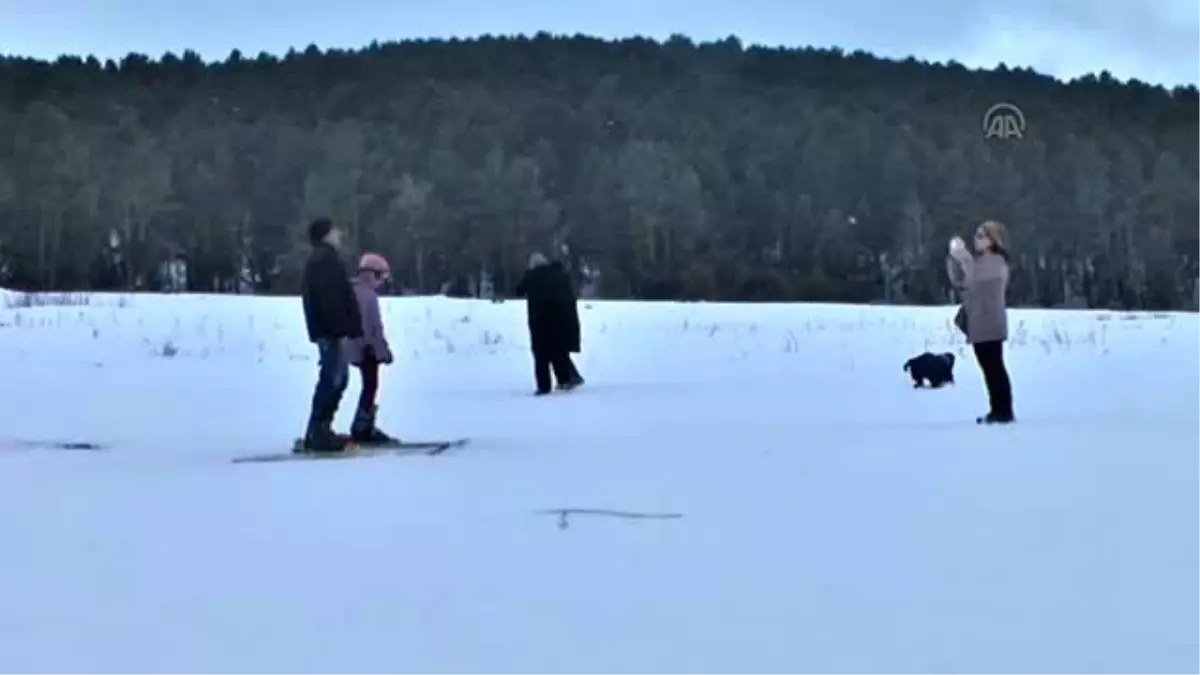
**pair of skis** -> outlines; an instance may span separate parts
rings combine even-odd
[[[450,449],[465,446],[470,440],[466,438],[413,442],[395,442],[384,444],[367,445],[350,443],[345,450],[338,452],[316,452],[304,450],[302,440],[297,440],[292,452],[235,457],[233,463],[256,462],[273,462],[318,459],[344,459],[383,456],[424,455],[438,455]],[[0,450],[13,449],[103,452],[110,448],[106,444],[82,441],[57,441],[26,439],[0,439]]]
[[[233,459],[233,463],[298,461],[305,460],[329,460],[387,456],[422,455],[438,455],[452,448],[462,447],[468,443],[469,438],[460,439],[411,442],[398,441],[384,444],[357,444],[351,441],[344,450],[332,452],[320,452],[303,449],[303,440],[298,438],[291,452],[238,457]]]

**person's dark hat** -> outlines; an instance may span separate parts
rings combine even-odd
[[[328,233],[333,229],[333,225],[330,219],[326,218],[321,218],[311,222],[308,227],[308,236],[310,244],[315,246],[321,243]]]

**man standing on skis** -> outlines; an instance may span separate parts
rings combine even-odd
[[[319,355],[319,370],[303,444],[306,451],[335,452],[345,450],[346,439],[333,431],[332,424],[348,382],[348,365],[344,347],[344,340],[361,337],[363,332],[357,300],[340,256],[339,250],[342,244],[342,231],[325,217],[312,222],[308,229],[308,237],[313,249],[304,269],[302,285],[303,306],[309,339],[317,346]]]

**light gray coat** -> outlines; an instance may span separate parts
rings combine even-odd
[[[1004,257],[991,251],[973,258],[964,255],[961,260],[951,256],[947,260],[947,271],[952,284],[959,290],[963,298],[962,315],[965,320],[966,341],[971,344],[1007,340],[1008,334],[1006,303],[1006,295],[1009,276],[1009,267]]]
[[[392,363],[393,356],[385,334],[377,292],[370,284],[357,278],[352,284],[359,307],[363,331],[363,337],[346,341],[346,357],[349,362],[356,365],[362,363],[366,346],[371,347],[379,363]]]

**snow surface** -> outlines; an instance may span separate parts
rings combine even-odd
[[[382,376],[381,427],[411,439],[471,436],[474,444],[441,456],[233,465],[233,457],[286,449],[303,425],[316,368],[296,298],[93,295],[88,305],[0,309],[3,390],[0,459],[0,670],[12,671],[156,672],[575,671],[1196,672],[1200,667],[1198,501],[1200,429],[1200,328],[1195,314],[1012,311],[1009,356],[1019,423],[1006,429],[973,425],[987,403],[976,363],[948,322],[953,309],[842,306],[594,303],[583,305],[585,387],[572,394],[535,399],[522,304],[432,298],[388,299],[383,312],[400,360]],[[914,391],[900,366],[924,349],[959,353],[956,388]],[[681,513],[676,521],[571,515],[566,529],[538,510],[564,507]],[[112,444],[108,453],[21,448],[14,439],[87,440]],[[354,376],[338,422],[345,429],[359,387]]]

